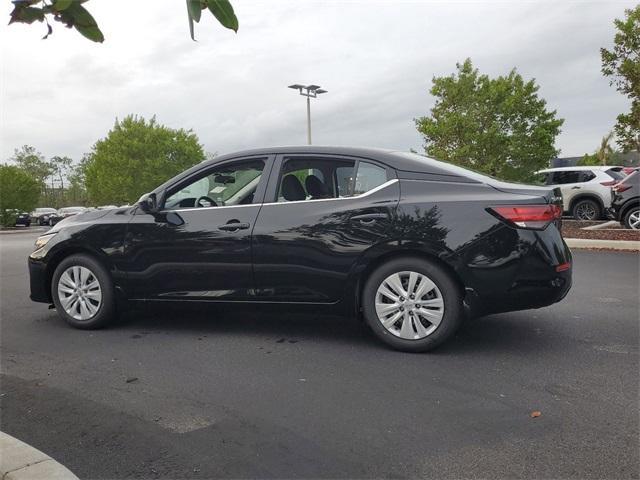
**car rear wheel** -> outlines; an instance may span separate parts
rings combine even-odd
[[[640,206],[634,206],[625,213],[624,222],[625,227],[631,229],[640,230]]]
[[[58,313],[67,323],[76,328],[85,329],[93,329],[102,327],[109,323],[115,316],[115,298],[113,290],[113,283],[108,272],[101,264],[91,257],[86,255],[73,255],[62,261],[55,270],[52,281],[51,294]]]
[[[403,258],[389,261],[374,271],[367,280],[363,290],[362,301],[365,319],[375,334],[388,345],[396,349],[409,352],[423,352],[433,349],[451,337],[459,327],[463,317],[462,295],[459,287],[447,272],[437,264],[418,258]]]
[[[576,202],[573,207],[572,212],[572,216],[577,220],[582,220],[586,221],[597,220],[601,217],[601,209],[599,204],[594,200],[588,199],[584,199]]]

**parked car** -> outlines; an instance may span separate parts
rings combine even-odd
[[[15,223],[15,227],[21,225],[27,227],[31,226],[31,218],[29,213],[27,212],[19,212],[16,217]]]
[[[41,208],[37,208],[30,214],[32,221],[36,222],[39,225],[48,225],[50,216],[57,213],[57,210],[53,208],[43,207]]]
[[[428,351],[453,336],[467,311],[474,315],[542,307],[560,301],[571,287],[571,254],[560,233],[561,209],[560,189],[505,183],[468,170],[411,153],[359,148],[310,146],[261,149],[220,156],[192,167],[142,197],[133,208],[90,212],[72,217],[38,238],[29,259],[31,300],[54,304],[60,317],[76,328],[97,328],[109,324],[116,316],[116,303],[159,302],[198,302],[203,305],[221,302],[279,306],[287,312],[295,305],[321,311],[362,316],[376,336],[394,348],[407,351]]]
[[[56,213],[49,216],[49,225],[52,226],[56,225],[59,222],[64,219],[87,211],[86,207],[81,207],[66,207],[59,209]]]
[[[603,217],[604,212],[611,206],[611,195],[610,188],[625,177],[621,167],[603,166],[575,166],[546,169],[537,172],[540,176],[540,181],[543,185],[560,187],[563,198],[563,211],[577,220],[597,220]]]
[[[610,213],[614,219],[618,220],[621,224],[627,228],[640,230],[640,171],[636,171],[622,180],[612,187],[612,197]]]

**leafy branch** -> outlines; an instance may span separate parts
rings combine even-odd
[[[102,43],[104,40],[104,36],[93,17],[83,5],[89,0],[12,0],[14,8],[10,15],[9,24],[16,23],[32,24],[34,22],[45,22],[47,26],[47,33],[43,36],[43,40],[54,32],[49,19],[59,22],[69,28],[74,28],[85,37],[92,41]],[[237,32],[240,25],[229,0],[186,0],[190,35],[194,41],[194,23],[200,22],[202,10],[208,9],[222,26]]]

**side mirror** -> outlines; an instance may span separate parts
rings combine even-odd
[[[157,213],[158,209],[157,203],[157,199],[155,193],[146,193],[140,197],[137,203],[139,207],[144,213],[153,214]]]

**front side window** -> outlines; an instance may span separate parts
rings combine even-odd
[[[264,160],[252,160],[223,165],[210,170],[203,176],[197,178],[173,191],[166,199],[164,208],[168,210],[178,209],[228,206],[248,204],[254,203],[254,196],[265,165]]]

